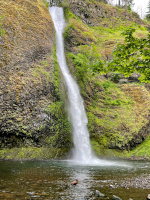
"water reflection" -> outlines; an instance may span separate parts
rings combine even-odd
[[[58,200],[62,199],[65,200],[83,200],[91,195],[95,190],[99,190],[106,195],[111,199],[112,194],[118,195],[123,199],[127,199],[131,198],[135,200],[144,199],[147,195],[150,188],[149,181],[150,183],[150,163],[138,162],[124,162],[129,166],[133,167],[111,166],[81,166],[66,162],[54,161],[55,162],[47,161],[28,161],[26,162],[0,161],[0,199],[5,200],[19,200],[24,199],[31,200]],[[80,180],[76,186],[72,186],[70,183],[76,179]]]
[[[90,171],[87,169],[80,168],[76,168],[74,167],[71,174],[70,175],[70,182],[76,179],[80,180],[79,181],[79,182],[76,186],[72,186],[70,187],[70,191],[68,191],[69,193],[70,199],[78,200],[82,200],[87,196],[90,194],[91,182],[89,181],[93,179],[92,178],[90,175]]]

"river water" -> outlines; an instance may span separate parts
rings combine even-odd
[[[120,196],[123,200],[127,200],[131,198],[134,200],[142,200],[146,199],[147,194],[150,193],[150,162],[135,162],[123,161],[118,162],[117,161],[118,165],[108,166],[83,166],[75,165],[66,161],[0,161],[0,199],[5,200],[60,200],[73,200],[96,199],[95,195],[93,194],[95,190],[99,190],[107,196],[106,198],[96,198],[104,200],[109,198],[111,199],[112,195],[116,195]],[[71,182],[76,179],[80,180],[76,186],[72,186]]]

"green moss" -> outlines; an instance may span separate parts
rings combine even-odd
[[[83,22],[80,18],[76,16],[71,12],[69,8],[68,7],[65,11],[65,16],[68,23],[65,34],[64,35],[67,41],[67,35],[72,35],[73,32],[76,33],[76,37],[77,35],[79,42],[81,39],[85,42],[91,46],[91,42],[93,42],[96,44],[97,48],[101,54],[103,59],[111,59],[113,50],[119,42],[123,43],[124,39],[121,33],[128,27],[132,27],[136,29],[136,36],[141,37],[145,37],[148,33],[148,32],[145,27],[142,26],[135,22],[120,18],[114,17],[104,17],[103,20],[99,20],[99,25],[95,27],[93,26],[89,26]],[[122,14],[119,14],[125,11],[119,8],[115,8],[117,13],[118,11],[118,16]],[[102,5],[103,9],[108,7],[108,10],[111,10],[111,6],[100,3]],[[77,50],[81,53],[80,49],[80,45],[77,45]],[[93,3],[92,1],[88,1],[89,3]],[[133,14],[129,14],[129,16],[131,15]],[[76,44],[73,45],[76,46]]]
[[[70,133],[71,131],[71,127],[67,117],[67,114],[64,108],[65,108],[64,101],[64,97],[63,92],[61,88],[62,84],[60,76],[61,74],[57,60],[56,53],[56,48],[54,48],[53,51],[53,61],[54,67],[53,76],[53,82],[55,90],[55,97],[51,103],[45,109],[45,113],[49,116],[50,120],[50,125],[49,129],[50,133],[51,134],[46,137],[45,136],[44,143],[47,147],[48,146],[53,149],[54,148],[65,148],[67,152],[68,151],[70,150],[71,142],[71,137]]]
[[[72,36],[74,43],[74,47],[73,51],[66,54],[68,61],[71,61],[74,68],[73,72],[77,78],[83,96],[85,100],[85,104],[88,118],[88,127],[90,132],[91,140],[94,141],[92,147],[99,153],[99,149],[110,151],[109,148],[128,149],[128,144],[132,139],[134,135],[138,134],[143,125],[147,121],[142,117],[137,119],[137,114],[133,111],[138,108],[134,99],[126,94],[119,85],[100,77],[100,73],[104,73],[106,69],[104,60],[108,60],[112,57],[112,52],[118,42],[123,42],[122,31],[126,29],[126,26],[131,26],[136,28],[136,34],[141,37],[147,33],[146,29],[131,21],[125,20],[124,21],[114,18],[109,19],[104,17],[103,24],[107,24],[109,26],[105,27],[103,25],[95,27],[90,27],[82,22],[79,18],[73,15],[68,8],[66,13],[68,25],[64,34],[66,43],[70,41],[70,35]],[[117,75],[112,78],[117,81]],[[122,10],[118,8],[117,12],[122,12]],[[81,46],[80,43],[84,43]]]
[[[68,9],[70,6],[69,2],[67,0],[63,0],[60,4],[59,6],[65,8],[63,9]]]
[[[141,142],[143,143],[139,145],[130,152],[128,154],[129,157],[136,157],[149,158],[150,156],[150,136],[148,136],[145,141]]]
[[[48,9],[49,6],[49,2],[46,0],[41,0]]]
[[[30,159],[46,159],[59,158],[63,156],[64,156],[64,151],[66,151],[65,149],[59,148],[49,148],[43,147],[39,148],[35,147],[21,147],[23,148],[18,148],[6,149],[0,150],[0,159],[15,159],[19,160]]]
[[[42,62],[38,64],[40,65],[36,65],[32,71],[32,73],[33,77],[38,78],[39,82],[41,82],[42,85],[42,80],[45,79],[47,84],[49,84],[49,83],[51,80],[51,75],[49,71],[48,70],[49,64],[45,59],[44,61],[40,61]]]
[[[123,149],[128,148],[128,144],[132,139],[134,135],[138,133],[142,126],[142,117],[140,121],[136,121],[137,116],[134,112],[135,106],[135,101],[130,98],[126,96],[119,86],[109,81],[96,81],[96,86],[94,92],[93,90],[94,95],[92,97],[90,106],[87,106],[87,113],[89,124],[88,123],[89,130],[91,134],[91,139],[97,141],[101,149],[108,148],[116,148]]]

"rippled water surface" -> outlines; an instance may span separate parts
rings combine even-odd
[[[128,200],[130,197],[134,200],[144,200],[150,192],[150,162],[119,162],[118,165],[113,165],[115,164],[104,166],[81,166],[65,161],[0,161],[0,199],[5,200],[49,200],[57,200],[61,199],[66,200],[73,200],[96,199],[93,193],[96,190],[98,190],[105,194],[107,197],[103,198],[96,198],[98,199],[111,199],[113,194],[119,196],[124,200]],[[76,179],[80,180],[76,186],[72,186],[71,182]]]

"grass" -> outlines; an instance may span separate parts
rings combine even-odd
[[[78,34],[78,38],[82,39],[82,43],[86,44],[91,45],[91,41],[92,42],[96,45],[104,60],[110,59],[112,57],[112,53],[114,49],[118,43],[123,43],[124,39],[122,35],[120,34],[128,27],[132,27],[136,29],[135,35],[140,38],[145,37],[148,33],[146,28],[134,22],[126,20],[123,21],[116,18],[112,19],[113,18],[110,19],[106,18],[102,20],[105,25],[105,20],[107,20],[107,27],[103,26],[103,24],[101,24],[98,26],[88,26],[87,24],[83,23],[81,19],[73,14],[71,12],[68,8],[66,11],[65,15],[68,22],[68,25],[64,34],[65,38],[73,32],[75,31],[76,33],[76,37]],[[81,52],[80,48],[79,44],[75,50],[79,52]],[[115,24],[111,24],[113,19]],[[73,45],[76,46],[76,44]]]
[[[8,149],[6,148],[2,150],[0,150],[0,158],[3,159],[8,159],[22,160],[29,159],[27,160],[44,159],[49,159],[61,157],[63,154],[63,150],[58,148],[52,148],[40,147],[42,148],[34,147],[24,147],[20,148],[16,148]]]
[[[146,141],[144,141],[134,149],[127,155],[130,157],[136,157],[149,158],[150,156],[150,136],[149,136],[144,140]]]

